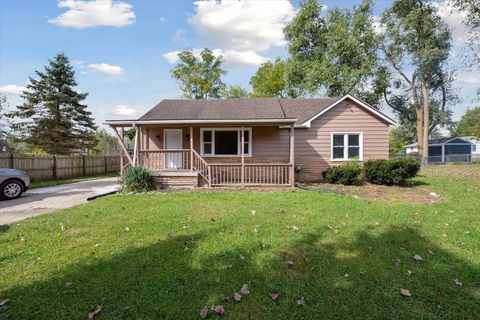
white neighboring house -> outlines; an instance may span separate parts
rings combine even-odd
[[[418,152],[418,145],[417,143],[413,143],[405,146],[406,150],[406,154],[408,155],[409,154]]]
[[[472,136],[468,136],[466,137],[462,137],[460,138],[471,142],[472,144],[472,157],[476,158],[480,157],[480,138],[479,138]]]

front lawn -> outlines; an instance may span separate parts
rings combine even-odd
[[[158,194],[108,196],[71,209],[38,217],[0,228],[0,300],[10,298],[9,306],[0,312],[0,319],[83,319],[99,305],[103,309],[94,319],[201,319],[199,313],[204,306],[223,305],[226,314],[219,316],[210,311],[207,318],[248,319],[480,319],[480,180],[476,178],[480,167],[470,165],[471,174],[460,175],[436,174],[434,169],[416,180],[416,185],[439,193],[440,199],[433,203],[391,203],[319,192],[286,189],[277,191],[213,191]],[[237,302],[233,297],[245,283],[249,285],[250,293]],[[411,297],[401,296],[400,289],[409,289]],[[275,301],[270,296],[271,292],[280,294]],[[420,254],[422,261],[411,259]]]

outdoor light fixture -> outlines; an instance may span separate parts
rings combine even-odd
[[[157,134],[155,137],[156,141],[159,141],[160,139],[160,134]]]
[[[190,139],[190,135],[188,134],[186,135],[185,136],[185,140],[189,140]]]

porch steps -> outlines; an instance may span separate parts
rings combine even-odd
[[[193,172],[189,170],[181,171],[157,171],[153,172],[154,177],[157,184],[161,189],[170,188],[193,188],[198,187],[199,176],[198,172]]]

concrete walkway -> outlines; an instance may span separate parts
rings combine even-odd
[[[35,216],[61,209],[73,206],[86,202],[88,198],[97,195],[106,193],[120,189],[118,181],[119,177],[110,178],[87,181],[29,190],[18,199],[6,201],[0,201],[0,225],[6,224],[22,220],[26,218]]]

